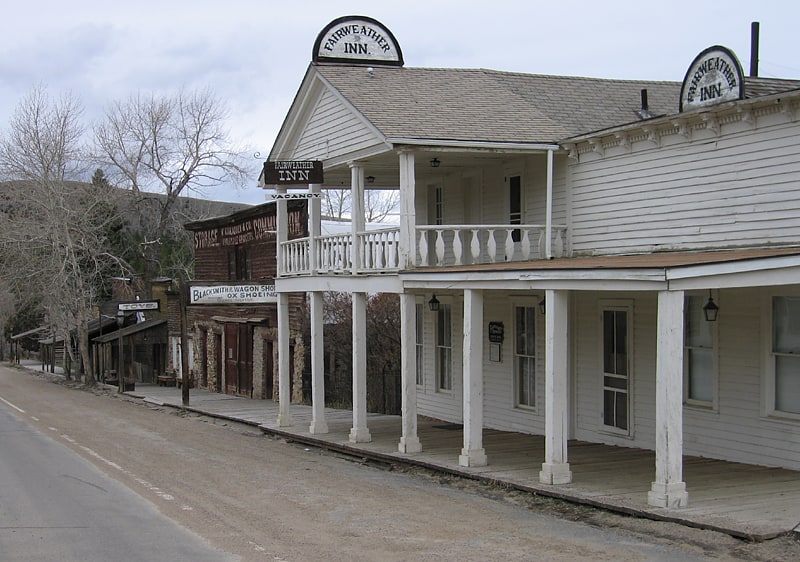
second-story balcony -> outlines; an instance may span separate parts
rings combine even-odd
[[[506,225],[426,225],[416,227],[415,244],[410,267],[440,267],[536,260],[563,256],[565,251],[566,225],[552,225],[549,251],[546,237],[547,229],[544,225]],[[338,234],[319,236],[314,239],[302,238],[281,243],[278,256],[278,272],[281,277],[317,274],[377,274],[394,273],[400,270],[400,228],[394,227],[357,233],[355,245],[352,234]]]

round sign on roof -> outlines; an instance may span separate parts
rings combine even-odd
[[[734,53],[725,47],[719,46],[713,46],[706,49],[695,58],[686,73],[681,90],[680,111],[698,108],[744,98],[744,84],[742,67]]]
[[[365,16],[346,16],[337,19],[328,24],[319,34],[315,42],[312,61],[317,62],[334,62],[361,63],[375,65],[380,64],[402,66],[403,62],[402,52],[392,33],[378,21]]]

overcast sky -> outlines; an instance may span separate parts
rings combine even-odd
[[[228,104],[232,139],[265,156],[270,149],[308,65],[316,36],[331,20],[348,14],[374,17],[394,33],[409,67],[485,68],[532,73],[627,79],[681,80],[694,57],[710,45],[722,45],[734,50],[747,74],[750,63],[750,25],[760,21],[760,76],[800,78],[799,42],[800,4],[797,0],[659,1],[575,1],[497,0],[472,3],[461,0],[346,1],[340,0],[236,0],[214,1],[133,0],[126,2],[85,0],[27,1],[6,8],[0,24],[0,125],[4,130],[15,105],[36,84],[44,85],[52,95],[69,91],[81,98],[88,118],[96,118],[110,101],[138,92],[174,92],[181,87],[209,87]],[[265,200],[253,177],[252,187],[238,194],[224,189],[208,195],[215,199],[260,203]]]

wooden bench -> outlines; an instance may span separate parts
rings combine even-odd
[[[166,375],[162,375],[157,377],[157,381],[159,386],[176,386],[176,378],[172,376]]]

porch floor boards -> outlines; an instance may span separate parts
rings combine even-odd
[[[689,506],[681,509],[654,508],[646,503],[654,473],[655,456],[652,451],[576,441],[569,441],[568,454],[573,483],[555,486],[539,483],[539,472],[544,456],[544,437],[486,429],[483,433],[483,444],[489,464],[483,467],[463,467],[457,464],[463,441],[463,431],[460,425],[419,417],[418,434],[423,450],[414,454],[398,453],[398,445],[401,433],[401,416],[368,414],[367,425],[373,441],[366,443],[349,443],[349,436],[353,421],[351,411],[326,408],[325,415],[329,431],[325,434],[310,434],[311,406],[292,404],[290,410],[293,424],[288,427],[277,427],[278,403],[271,400],[254,400],[191,389],[189,410],[258,426],[266,432],[297,441],[386,461],[435,468],[467,477],[504,484],[515,488],[654,519],[673,521],[696,527],[713,529],[749,539],[767,539],[800,528],[800,472],[688,456],[684,457],[684,477],[689,495]],[[181,407],[181,389],[137,384],[137,390],[129,393],[153,403]]]

